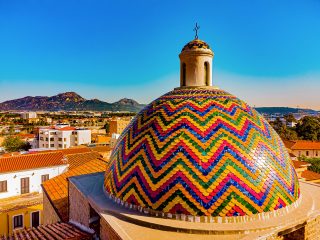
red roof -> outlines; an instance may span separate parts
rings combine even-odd
[[[45,153],[29,154],[14,156],[10,157],[0,158],[0,173],[20,171],[30,169],[43,168],[53,166],[64,165],[67,163],[63,162],[63,154],[60,152],[48,152],[50,153]]]
[[[308,181],[316,180],[320,180],[320,174],[309,170],[306,170],[302,172],[301,177]]]
[[[21,133],[17,135],[19,137],[23,139],[28,138],[35,138],[35,134],[23,134]]]
[[[60,152],[64,155],[73,154],[89,152],[92,150],[90,148],[83,146],[79,146],[81,147],[75,147],[63,149],[53,150],[49,150],[34,152],[30,152],[30,154],[38,153],[42,153],[47,152],[45,153],[52,152]]]
[[[75,127],[71,127],[67,126],[69,127],[64,127],[56,130],[65,131],[72,131],[77,129]]]
[[[295,160],[291,161],[293,162],[294,168],[299,168],[304,167],[311,166],[311,164],[307,162],[303,161]]]
[[[300,140],[296,140],[294,141],[284,141],[286,147],[292,150],[320,150],[320,142],[318,141],[314,141]]]

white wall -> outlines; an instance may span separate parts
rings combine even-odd
[[[30,192],[41,192],[42,190],[40,184],[41,186],[41,176],[47,174],[49,174],[49,179],[50,179],[67,171],[68,166],[69,165],[65,164],[63,165],[55,166],[51,167],[35,169],[26,170],[17,172],[13,172],[0,174],[0,181],[2,181],[6,180],[7,182],[7,192],[0,193],[0,199],[3,198],[20,195],[21,193],[21,178],[29,177],[29,186]]]
[[[77,145],[86,144],[90,144],[91,142],[91,130],[77,130],[77,136],[78,134],[77,141]]]
[[[85,129],[81,129],[66,131],[61,131],[58,129],[40,129],[39,140],[39,148],[43,148],[60,149],[69,148],[73,146],[77,146],[83,144],[90,144],[91,142],[91,130]],[[59,138],[63,139],[61,140],[63,141],[59,141]],[[53,141],[50,140],[50,138],[53,138]],[[48,141],[45,139],[48,138]]]

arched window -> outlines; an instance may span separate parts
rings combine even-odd
[[[186,64],[184,63],[182,63],[182,86],[186,86]]]
[[[209,70],[210,71],[209,67],[209,63],[207,62],[205,62],[204,65],[204,79],[206,86],[210,86],[210,74]]]

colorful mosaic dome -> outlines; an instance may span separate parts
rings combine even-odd
[[[112,153],[109,166],[106,172],[104,185],[107,194],[111,195],[116,201],[123,201],[127,205],[140,206],[150,212],[157,212],[198,216],[241,216],[267,212],[286,207],[296,201],[299,197],[299,187],[297,176],[282,140],[263,117],[244,102],[232,95],[222,90],[211,88],[178,88],[155,100],[140,112],[121,135]]]
[[[201,40],[197,39],[195,39],[193,40],[188,43],[183,47],[182,52],[185,51],[189,50],[202,49],[206,49],[211,50],[209,45],[205,42]]]

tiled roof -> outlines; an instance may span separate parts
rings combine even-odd
[[[97,152],[91,151],[93,152],[78,153],[74,154],[70,154],[66,155],[67,160],[69,165],[69,170],[70,170],[86,163],[91,160],[97,159],[103,157]]]
[[[65,149],[51,150],[42,151],[36,152],[30,152],[32,153],[36,153],[53,152],[59,152],[63,153],[63,155],[73,154],[80,153],[90,152],[91,150],[91,149],[85,146],[80,146],[78,147],[74,147]]]
[[[15,210],[33,206],[40,204],[42,204],[43,200],[43,196],[42,193],[27,193],[29,194],[25,194],[17,196],[1,199],[0,200],[0,214],[6,212],[13,211]]]
[[[306,167],[312,165],[309,163],[304,161],[294,160],[292,161],[295,169],[297,168]]]
[[[285,140],[283,138],[283,142],[286,147],[286,148],[291,149],[291,148],[295,143],[295,141]]]
[[[21,133],[17,135],[19,137],[24,139],[27,138],[35,138],[35,134],[25,134]]]
[[[316,180],[320,180],[320,174],[309,170],[306,170],[302,172],[301,177],[308,181]]]
[[[106,160],[100,159],[95,159],[87,162],[79,166],[69,170],[67,172],[48,180],[42,184],[42,187],[49,200],[55,209],[58,215],[62,221],[68,221],[69,216],[68,215],[68,185],[67,178],[80,175],[89,174],[97,172],[101,172],[105,171],[107,164]]]
[[[69,223],[53,223],[55,224],[45,225],[39,226],[36,228],[23,229],[18,231],[15,231],[13,236],[7,238],[5,237],[0,237],[0,240],[20,240],[24,239],[33,240],[70,240],[88,240],[93,238],[92,234],[85,232],[81,230]]]
[[[286,141],[284,142],[287,148],[291,149],[292,150],[320,150],[320,142],[318,141],[314,141],[300,140],[296,140],[294,141]]]
[[[74,127],[62,127],[64,128],[60,128],[56,130],[65,131],[72,131],[77,129]]]
[[[28,154],[9,157],[0,158],[0,173],[20,171],[30,169],[42,168],[46,167],[62,165],[67,164],[63,162],[63,154],[60,152],[48,152],[46,153]]]
[[[94,146],[96,147],[90,147],[90,148],[92,151],[101,152],[99,153],[103,152],[107,152],[111,151],[111,150],[110,146]]]

